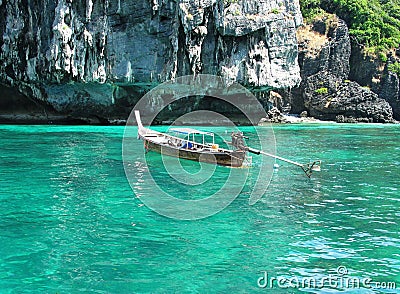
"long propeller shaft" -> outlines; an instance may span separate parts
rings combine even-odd
[[[260,154],[268,156],[297,166],[301,167],[302,169],[309,178],[311,177],[313,171],[320,171],[321,161],[319,160],[315,161],[311,163],[303,164],[272,154],[266,152],[261,150],[253,149],[254,148],[247,147],[248,152],[259,155]]]

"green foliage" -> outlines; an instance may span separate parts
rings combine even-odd
[[[380,52],[385,52],[400,45],[400,0],[307,0],[300,0],[301,9],[306,22],[311,22],[317,16],[326,12],[333,13],[345,20],[349,27],[351,35],[355,37],[358,42],[372,49],[368,50],[377,54]]]
[[[318,16],[323,14],[327,12],[321,8],[321,0],[300,0],[300,2],[301,10],[306,22],[310,22],[311,21]]]
[[[320,88],[315,90],[314,92],[317,94],[321,95],[328,94],[328,89],[326,87],[322,87]]]
[[[384,52],[379,52],[378,54],[379,60],[380,60],[385,63],[386,63],[388,59],[387,56]]]
[[[233,16],[237,16],[241,15],[241,14],[240,10],[236,9],[233,14],[235,15]]]
[[[279,14],[279,10],[276,8],[274,8],[270,11],[275,14]]]
[[[398,62],[393,63],[388,65],[388,70],[392,72],[398,74],[396,75],[400,77],[400,63]]]

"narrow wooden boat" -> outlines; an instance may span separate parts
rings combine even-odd
[[[135,109],[135,115],[138,126],[138,138],[144,141],[145,150],[152,151],[171,156],[196,161],[216,164],[225,166],[238,167],[242,166],[246,158],[246,150],[240,147],[238,137],[238,133],[232,133],[233,149],[220,148],[218,144],[215,143],[214,137],[214,133],[201,131],[190,128],[171,128],[169,131],[176,134],[176,136],[151,130],[143,126],[139,111]],[[200,137],[202,138],[201,142],[196,142],[195,137]],[[183,139],[178,136],[183,134]],[[213,141],[207,143],[207,139]]]
[[[135,115],[138,127],[138,138],[143,140],[146,150],[152,151],[171,156],[201,162],[212,163],[225,166],[240,167],[248,160],[247,152],[258,155],[262,155],[274,158],[300,167],[309,178],[314,171],[320,171],[321,161],[319,160],[304,164],[269,153],[246,146],[242,132],[235,132],[231,134],[232,141],[227,143],[232,146],[232,149],[221,148],[214,142],[214,134],[210,132],[205,132],[189,128],[173,128],[169,130],[178,135],[175,136],[159,132],[143,127],[139,111],[135,109]],[[196,142],[195,137],[201,135],[202,142]],[[212,143],[206,143],[206,137],[211,137]],[[178,137],[179,133],[183,138]]]

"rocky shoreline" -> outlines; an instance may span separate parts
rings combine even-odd
[[[13,113],[9,114],[0,114],[0,124],[42,125],[82,125],[125,126],[127,122],[127,119],[116,119],[108,121],[101,120],[97,118],[93,118],[83,117],[79,118],[56,114],[41,114],[19,113]],[[375,124],[372,122],[368,122],[351,118],[343,121],[337,120],[322,120],[312,117],[296,115],[286,115],[280,114],[279,116],[262,118],[258,125],[261,126],[265,126],[277,124],[323,124],[348,123],[355,124],[362,123]],[[230,125],[232,121],[235,125],[242,126],[249,125],[248,121],[238,118],[234,118],[231,120],[212,121],[199,119],[195,121],[187,122],[183,125],[188,126],[219,126]],[[168,126],[177,122],[168,119],[167,121],[155,122],[155,125],[166,125]],[[394,120],[388,124],[399,124],[400,122]]]

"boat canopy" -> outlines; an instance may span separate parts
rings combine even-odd
[[[205,132],[194,129],[188,128],[172,128],[168,130],[170,131],[181,134],[186,135],[193,135],[191,134],[197,135],[195,134],[205,135],[214,136],[214,133],[209,132]]]

